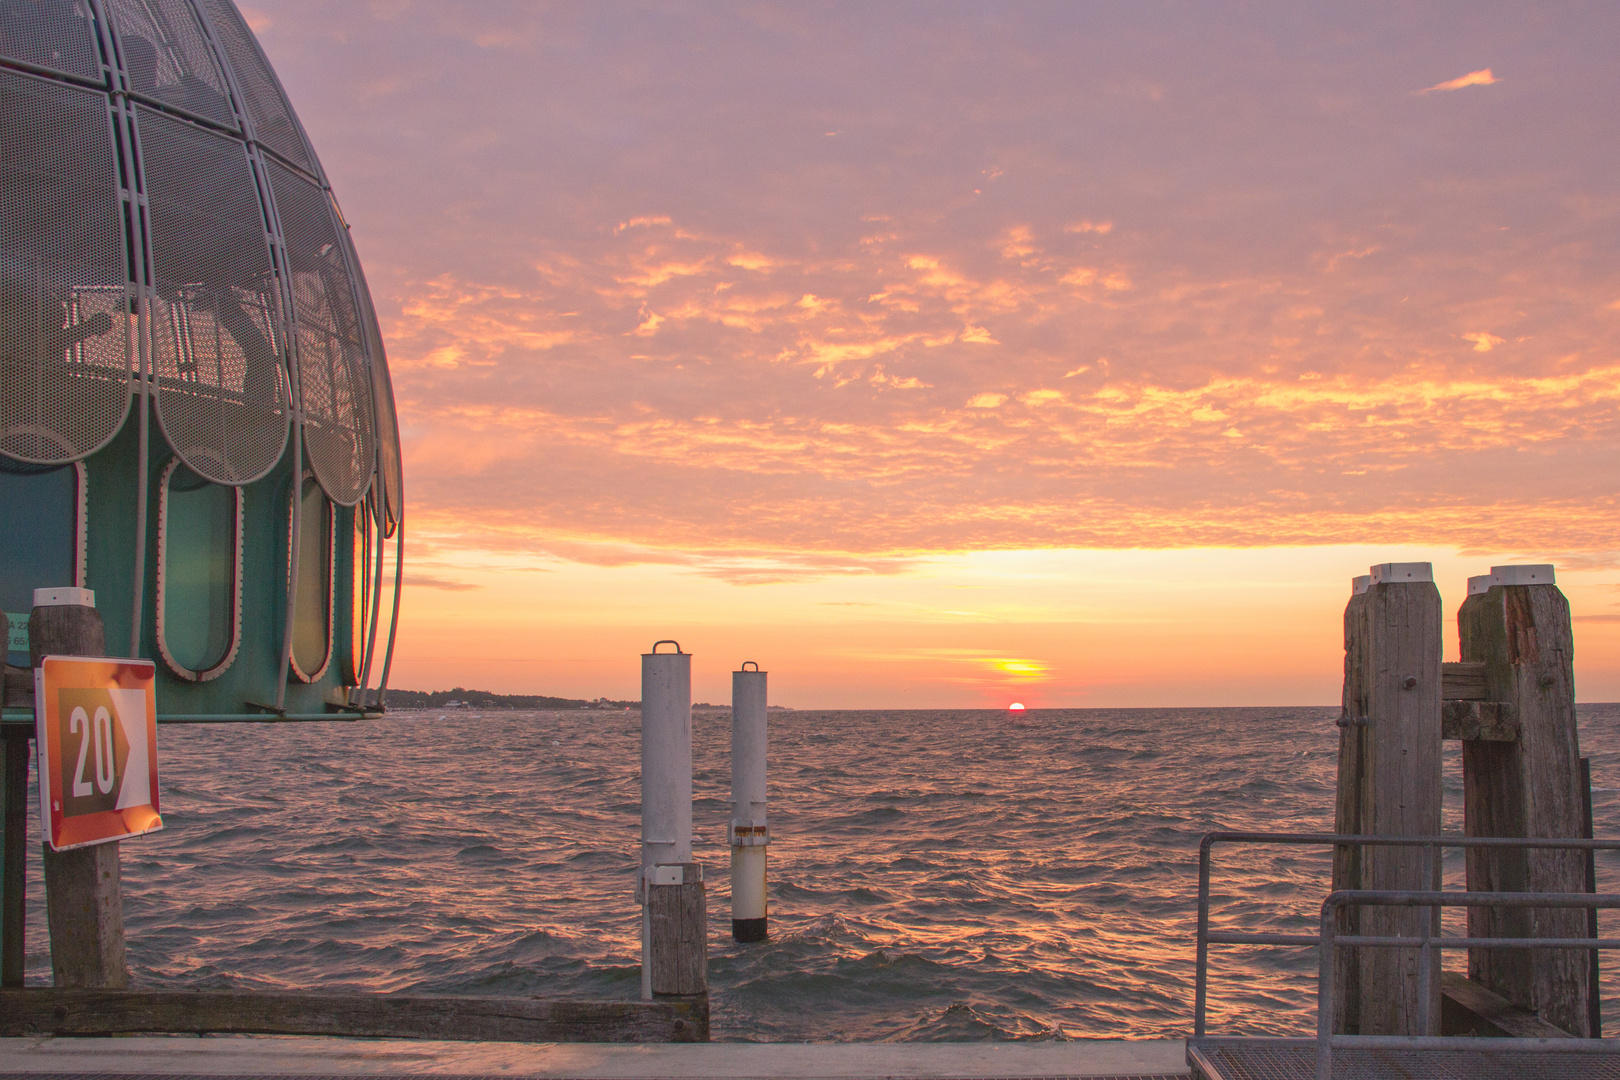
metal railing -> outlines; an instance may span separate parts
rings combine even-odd
[[[1340,909],[1355,906],[1413,907],[1443,908],[1458,907],[1603,909],[1620,908],[1620,894],[1368,890],[1338,890],[1323,901],[1319,947],[1316,1080],[1332,1080],[1332,1051],[1336,1048],[1385,1049],[1504,1049],[1502,1039],[1449,1036],[1381,1036],[1333,1034],[1336,964],[1340,947],[1420,948],[1420,1029],[1431,1030],[1430,973],[1431,950],[1473,948],[1620,949],[1620,938],[1432,937],[1427,933],[1429,920],[1424,920],[1425,933],[1418,938],[1381,935],[1341,935],[1336,931]],[[1569,1053],[1620,1053],[1620,1040],[1608,1039],[1513,1039],[1514,1048]],[[1568,844],[1607,844],[1606,851],[1620,846],[1611,841],[1581,841]],[[1567,845],[1547,843],[1534,845],[1501,845],[1560,847]]]
[[[1390,890],[1338,890],[1324,899],[1318,934],[1265,933],[1248,931],[1213,931],[1209,929],[1211,852],[1216,843],[1316,846],[1389,846],[1425,848],[1432,858],[1443,850],[1464,848],[1620,851],[1620,840],[1466,837],[1454,835],[1399,837],[1320,833],[1214,832],[1204,835],[1200,848],[1194,1038],[1206,1037],[1208,946],[1214,944],[1318,947],[1317,1078],[1331,1080],[1332,1051],[1336,1048],[1389,1049],[1506,1049],[1502,1038],[1342,1035],[1333,1034],[1337,954],[1344,948],[1397,948],[1418,949],[1422,1031],[1430,1030],[1434,951],[1445,949],[1487,948],[1620,949],[1620,938],[1449,937],[1428,932],[1431,920],[1423,920],[1423,932],[1417,936],[1345,935],[1338,932],[1339,912],[1345,907],[1368,906],[1447,908],[1468,907],[1599,909],[1620,909],[1620,894]],[[1620,1039],[1512,1039],[1511,1049],[1585,1053],[1620,1053]]]

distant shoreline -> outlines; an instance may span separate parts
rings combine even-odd
[[[446,691],[429,692],[389,688],[387,703],[390,709],[441,709],[452,708],[566,711],[609,711],[640,710],[640,700],[575,699],[538,695],[511,695],[457,687]],[[694,710],[729,711],[730,706],[702,702],[691,705]],[[771,705],[769,711],[795,711],[787,706]]]

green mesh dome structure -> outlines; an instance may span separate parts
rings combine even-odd
[[[113,645],[163,661],[177,714],[362,708],[380,701],[396,616],[404,505],[399,436],[383,343],[357,254],[317,156],[252,31],[230,0],[0,0],[0,496],[9,508],[0,533],[0,600],[9,616],[8,666],[19,662],[16,616],[26,617],[32,588],[72,584],[94,588]]]

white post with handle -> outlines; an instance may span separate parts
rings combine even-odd
[[[706,993],[706,924],[701,867],[692,860],[692,788],[691,655],[681,651],[676,641],[656,642],[651,653],[642,655],[641,736],[642,839],[637,892],[642,908],[643,955],[641,989],[644,1000],[659,994],[688,995]],[[675,652],[658,652],[663,644],[674,645]]]
[[[766,805],[767,731],[767,674],[750,660],[733,674],[732,725],[732,815],[727,829],[731,860],[732,934],[736,942],[759,942],[768,936],[767,849],[770,839]]]

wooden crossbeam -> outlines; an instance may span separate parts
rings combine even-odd
[[[1515,1004],[1458,972],[1442,972],[1442,1035],[1520,1038],[1571,1038],[1569,1033],[1543,1020],[1532,1011]]]
[[[1442,667],[1442,698],[1449,700],[1483,700],[1487,699],[1486,686],[1486,664],[1482,662],[1443,662]]]
[[[1521,735],[1519,711],[1514,703],[1447,699],[1442,702],[1442,737],[1446,740],[1472,740],[1498,742],[1517,742]]]
[[[521,998],[425,996],[355,993],[56,989],[38,988],[0,990],[0,1037],[121,1035],[146,1033],[308,1035],[477,1041],[654,1043],[709,1041],[708,996],[637,1001],[598,1001]]]

